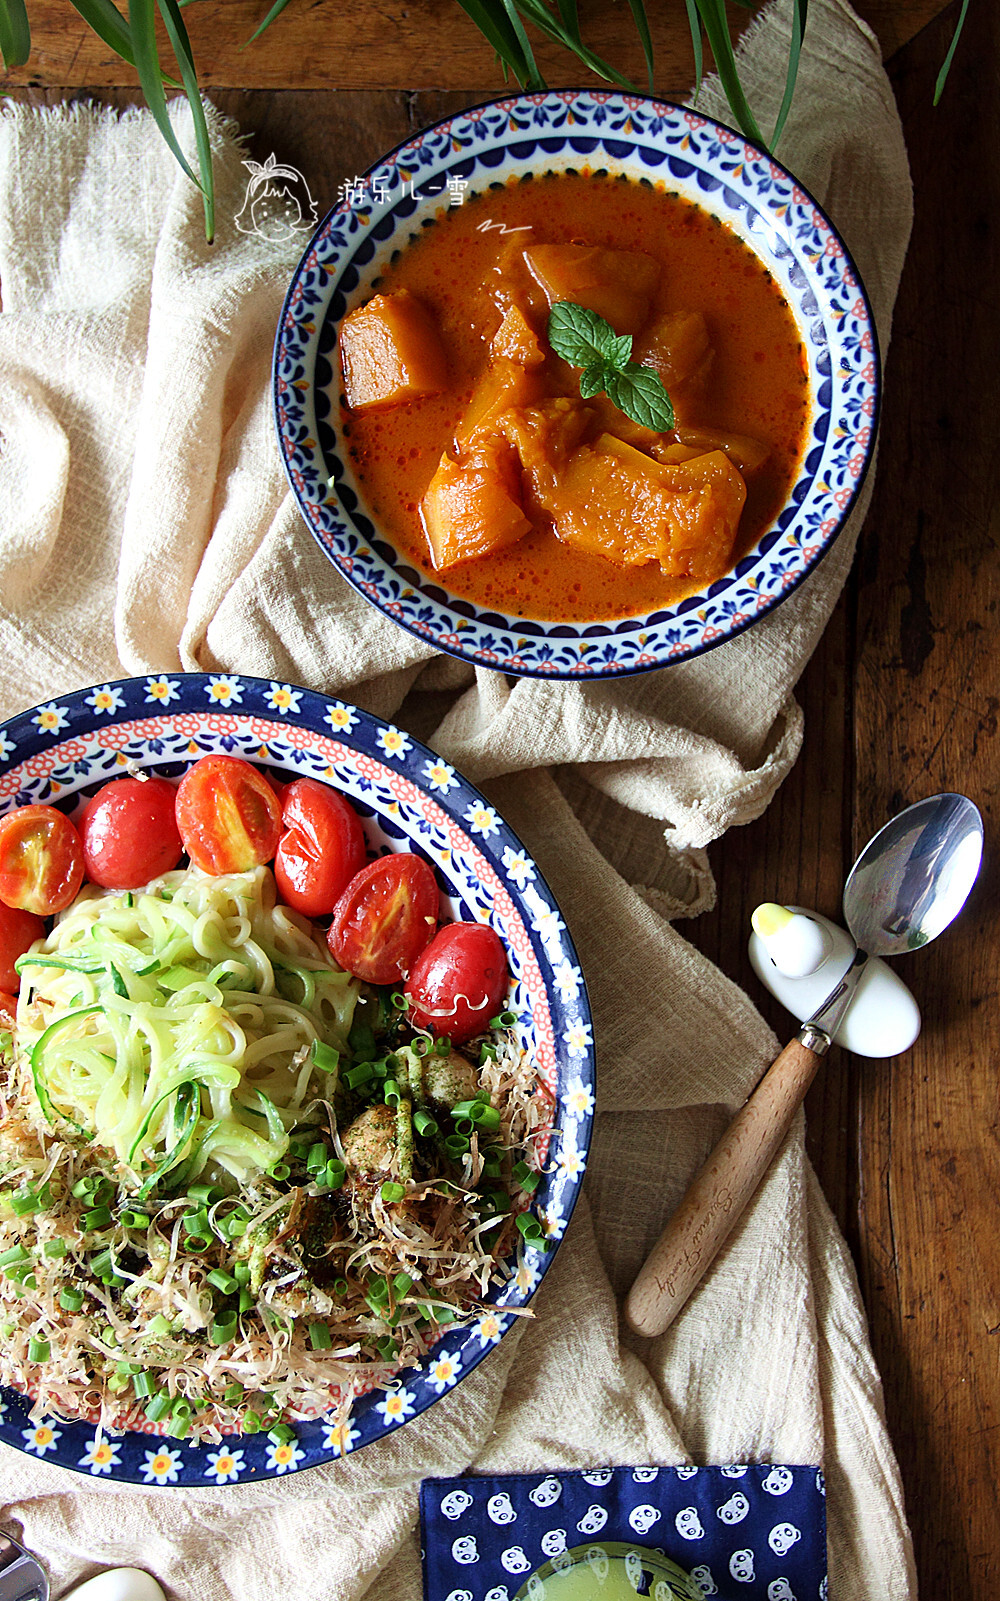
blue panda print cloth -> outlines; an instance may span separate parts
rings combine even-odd
[[[705,1596],[724,1601],[827,1601],[825,1496],[822,1472],[814,1466],[764,1465],[719,1467],[640,1467],[493,1477],[467,1476],[423,1481],[420,1491],[425,1601],[512,1601],[528,1576],[560,1552],[594,1540],[623,1542],[661,1551],[696,1579]]]

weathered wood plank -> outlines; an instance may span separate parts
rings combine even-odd
[[[305,89],[309,88],[458,89],[470,100],[504,91],[504,80],[488,45],[454,0],[355,0],[346,4],[293,2],[261,40],[246,44],[269,8],[265,0],[202,0],[184,12],[204,88]],[[96,88],[137,85],[136,74],[103,44],[64,0],[35,0],[29,5],[34,49],[27,65],[0,79],[0,84]],[[685,94],[693,78],[691,43],[682,0],[649,0],[648,8],[657,61],[656,90],[667,96]],[[581,10],[585,41],[639,86],[646,85],[645,63],[631,18],[621,0],[613,4],[584,0]],[[877,33],[886,56],[900,47],[941,10],[944,0],[861,0],[857,8]],[[543,75],[553,85],[577,84],[586,74],[573,57],[539,36],[536,54]],[[734,31],[745,25],[748,12],[733,4],[728,9]]]
[[[905,968],[924,1009],[924,1033],[911,1054],[859,1077],[859,1270],[886,1392],[888,1418],[904,1473],[924,1594],[993,1601],[1000,1591],[1000,1289],[997,1246],[1000,1170],[996,1060],[998,947],[996,863],[991,862],[1000,756],[996,735],[1000,677],[995,637],[1000,591],[1000,466],[995,445],[1000,388],[995,359],[998,176],[995,164],[970,161],[965,153],[986,147],[1000,115],[1000,83],[980,68],[1000,50],[998,8],[973,5],[942,107],[928,113],[922,87],[947,46],[953,14],[943,18],[893,64],[892,77],[905,125],[916,190],[916,226],[896,315],[887,386],[880,468],[858,580],[855,846],[897,807],[941,789],[962,789],[980,804],[988,830],[985,873],[961,922]]]

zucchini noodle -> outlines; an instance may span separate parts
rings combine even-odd
[[[216,1442],[228,1431],[287,1430],[290,1421],[326,1413],[343,1423],[355,1396],[428,1354],[444,1324],[478,1313],[489,1289],[516,1271],[523,1242],[538,1244],[539,1223],[521,1215],[538,1180],[534,1147],[549,1119],[532,1064],[509,1028],[499,1027],[460,1052],[409,1025],[402,1002],[338,969],[313,924],[278,904],[270,869],[212,877],[193,867],[166,874],[138,892],[85,890],[18,963],[21,985],[13,1034],[0,1034],[0,1380],[33,1395],[33,1416],[89,1417],[104,1429],[157,1425],[174,1437]]]

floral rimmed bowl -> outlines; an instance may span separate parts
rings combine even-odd
[[[265,766],[284,782],[307,775],[340,788],[363,818],[370,851],[413,850],[430,860],[453,918],[491,923],[506,943],[514,986],[512,1001],[522,1041],[531,1052],[553,1104],[545,1174],[533,1205],[551,1244],[549,1250],[524,1249],[514,1277],[493,1292],[489,1310],[467,1326],[447,1330],[419,1366],[402,1370],[392,1386],[359,1396],[347,1424],[337,1430],[321,1419],[295,1423],[296,1441],[277,1445],[262,1434],[233,1436],[219,1447],[157,1437],[161,1426],[100,1438],[92,1421],[29,1420],[30,1401],[11,1389],[0,1390],[0,1441],[94,1477],[151,1485],[211,1485],[273,1477],[343,1457],[397,1429],[446,1394],[490,1352],[535,1292],[568,1223],[582,1182],[594,1111],[594,1060],[590,1011],[576,954],[549,888],[514,834],[483,797],[450,766],[406,733],[354,707],[287,684],[231,675],[178,674],[120,681],[60,697],[0,725],[0,815],[29,802],[56,805],[68,810],[131,763],[176,778],[205,754],[228,753]]]
[[[279,448],[289,480],[310,531],[338,571],[383,614],[439,650],[513,675],[585,679],[643,672],[700,654],[738,634],[772,609],[797,586],[833,543],[853,506],[871,459],[879,404],[879,357],[871,309],[853,262],[827,217],[791,174],[740,134],[684,108],[618,92],[562,90],[496,100],[441,122],[394,150],[346,189],[343,202],[320,225],[295,272],[282,311],[275,344],[273,386]],[[545,622],[482,610],[407,564],[371,518],[336,427],[336,332],[344,314],[366,298],[393,254],[439,210],[448,187],[469,194],[510,177],[585,166],[662,182],[728,225],[767,264],[792,309],[806,353],[811,401],[798,477],[773,525],[734,570],[705,589],[650,615],[592,623]]]

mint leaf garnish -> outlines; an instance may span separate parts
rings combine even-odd
[[[588,399],[605,390],[608,378],[616,369],[612,368],[604,361],[597,361],[583,369],[580,380],[580,392],[582,398]]]
[[[589,309],[570,301],[563,301],[552,304],[547,330],[549,344],[556,355],[582,370],[580,385],[581,398],[588,399],[603,391],[631,420],[654,431],[670,431],[674,426],[675,418],[672,402],[658,374],[653,368],[631,361],[632,335],[617,335],[610,323]]]
[[[654,431],[661,432],[669,431],[674,427],[675,417],[673,405],[658,373],[652,368],[629,361],[621,370],[609,373],[605,389],[612,402],[635,422]]]

